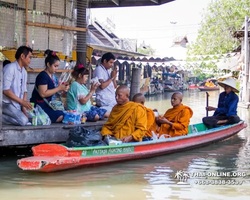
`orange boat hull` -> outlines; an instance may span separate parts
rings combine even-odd
[[[247,126],[243,122],[237,123],[239,124],[229,126],[221,127],[204,131],[201,134],[197,133],[193,133],[186,136],[183,136],[161,140],[146,142],[131,143],[113,146],[107,146],[76,148],[68,148],[62,145],[54,144],[42,144],[32,148],[34,156],[21,159],[17,161],[17,165],[24,170],[48,172],[58,171],[82,166],[86,166],[98,164],[108,163],[126,160],[130,160],[151,157],[181,151],[185,149],[191,149],[225,139],[237,133]]]

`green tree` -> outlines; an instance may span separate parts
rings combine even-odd
[[[194,44],[190,45],[188,48],[188,55],[201,55],[222,54],[230,52],[234,49],[239,45],[239,41],[236,40],[236,38],[233,38],[233,34],[235,31],[240,29],[244,21],[244,17],[250,15],[250,0],[213,0],[209,5],[203,16],[200,29],[198,32],[198,36]]]
[[[155,52],[155,48],[154,50],[150,45],[146,45],[144,41],[143,40],[143,44],[142,42],[137,49],[137,52],[143,54],[151,56],[153,56]]]

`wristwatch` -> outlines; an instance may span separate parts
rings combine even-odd
[[[114,77],[109,78],[113,81],[114,79]]]

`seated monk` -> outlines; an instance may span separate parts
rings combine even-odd
[[[111,112],[107,122],[103,126],[101,132],[103,136],[110,135],[122,140],[124,143],[136,141],[142,141],[142,139],[145,135],[147,131],[147,118],[146,111],[145,107],[140,104],[129,101],[129,95],[130,91],[127,86],[122,85],[117,88],[116,93],[116,97],[117,105],[114,106]]]
[[[211,81],[209,83],[209,87],[215,87],[214,83]]]
[[[155,131],[154,129],[155,125],[155,115],[152,109],[148,108],[145,107],[145,108],[147,112],[147,131],[145,135],[145,137],[151,138],[152,136],[152,131],[156,132]],[[145,96],[141,93],[136,93],[138,94],[134,95],[132,101],[138,103],[142,104],[144,107],[145,100]]]
[[[167,110],[163,117],[159,117],[159,119],[156,119],[156,122],[159,127],[158,131],[159,135],[159,137],[164,134],[166,134],[170,136],[170,137],[174,137],[188,134],[188,128],[190,120],[193,114],[193,111],[189,107],[182,104],[183,95],[179,92],[177,92],[172,95],[171,99],[171,103],[173,107],[173,108]]]

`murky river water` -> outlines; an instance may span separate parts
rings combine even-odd
[[[26,172],[19,169],[16,164],[16,160],[23,156],[10,156],[0,157],[0,200],[15,199],[20,200],[37,199],[126,199],[154,199],[159,200],[164,199],[205,200],[244,199],[248,200],[250,195],[249,185],[250,187],[250,126],[229,139],[207,146],[183,152],[147,159],[123,162],[102,166],[87,168],[76,169],[60,172],[47,174]],[[239,172],[246,176],[242,177],[238,176],[232,178],[215,176],[214,179],[218,181],[227,180],[238,181],[239,185],[229,186],[228,182],[214,185],[213,182],[207,183],[211,185],[198,184],[194,181],[201,180],[206,180],[207,177],[189,177],[187,181],[191,185],[177,185],[178,180],[175,177],[175,173],[180,170],[189,172],[190,176],[196,172],[221,172],[226,173]],[[206,113],[204,108],[206,104],[205,92],[201,92],[194,90],[184,92],[184,103],[192,108],[195,113],[190,123],[199,123]],[[146,107],[157,108],[162,115],[170,106],[170,98],[171,94],[165,93],[166,94],[154,96],[147,98]],[[238,115],[250,125],[249,111],[242,108],[238,108]],[[219,91],[209,92],[209,105],[217,106],[217,99]]]

